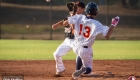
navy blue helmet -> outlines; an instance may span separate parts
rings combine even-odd
[[[89,2],[86,6],[85,12],[87,13],[85,14],[94,15],[96,16],[98,13],[98,5],[94,2]]]

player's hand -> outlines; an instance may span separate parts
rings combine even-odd
[[[113,18],[112,17],[111,25],[115,27],[118,23],[120,18],[119,17],[118,15],[117,17]]]
[[[54,29],[58,26],[55,24],[53,24],[52,27]]]
[[[64,21],[63,24],[64,26],[68,26],[69,24],[68,25],[68,20]]]

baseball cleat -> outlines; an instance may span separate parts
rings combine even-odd
[[[73,79],[75,80],[79,78],[86,70],[86,67],[84,67],[79,70],[75,71],[72,75]]]
[[[58,76],[62,74],[62,73],[66,71],[64,69],[63,71],[57,72],[56,71],[56,75],[58,75]]]

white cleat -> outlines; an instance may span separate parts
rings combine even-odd
[[[86,67],[84,67],[79,70],[75,71],[72,75],[73,79],[76,80],[86,71]]]
[[[58,72],[56,72],[57,77],[58,76],[61,75],[64,71],[65,73],[65,70]]]

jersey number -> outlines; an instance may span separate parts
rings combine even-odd
[[[80,28],[79,35],[83,35],[86,39],[87,38],[90,36],[90,31],[91,31],[90,27],[86,26],[83,28],[87,31],[86,32],[82,34],[83,25],[81,24],[80,23]]]

